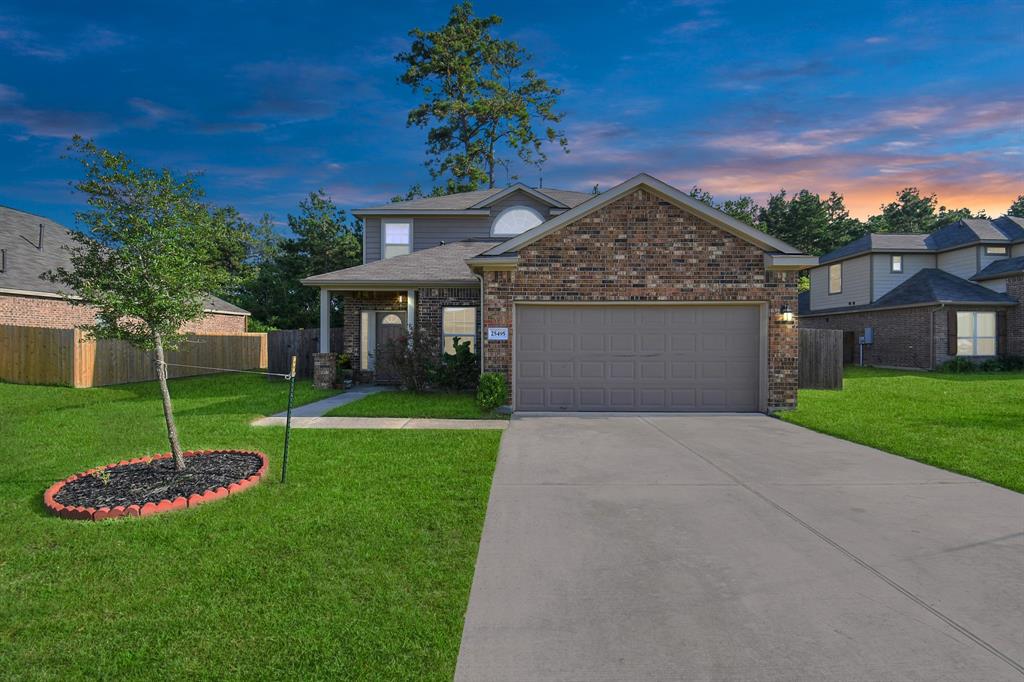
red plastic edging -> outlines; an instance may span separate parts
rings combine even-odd
[[[189,457],[221,453],[255,455],[261,459],[261,466],[255,474],[230,484],[226,487],[219,487],[190,495],[187,499],[180,496],[173,499],[165,499],[155,503],[150,502],[143,505],[116,506],[112,508],[104,507],[97,509],[92,507],[66,506],[58,502],[54,498],[64,485],[85,476],[91,475],[98,471],[128,464],[133,464],[171,458],[171,452],[149,457],[136,458],[94,468],[68,477],[51,485],[43,494],[44,505],[52,513],[65,519],[98,521],[126,516],[146,516],[190,508],[225,497],[230,494],[240,493],[258,483],[264,476],[268,468],[268,457],[260,451],[236,450],[200,450],[183,452],[183,457]]]

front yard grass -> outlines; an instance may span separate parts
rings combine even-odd
[[[983,373],[958,375],[846,367],[843,391],[800,390],[797,410],[779,415],[782,419],[819,431],[1024,493],[1024,373]]]
[[[45,513],[41,493],[53,481],[90,467],[167,449],[157,386],[151,383],[88,390],[0,384],[0,528],[0,672],[0,677],[22,679],[277,679],[452,679],[500,431],[349,431],[293,430],[287,484],[279,484],[283,428],[250,428],[249,420],[284,409],[288,385],[241,374],[173,380],[171,386],[184,447],[260,449],[270,456],[270,473],[255,489],[193,510],[99,523],[65,521]],[[298,404],[325,397],[305,383],[297,387]]]
[[[473,393],[445,392],[417,393],[409,391],[387,391],[372,394],[348,404],[333,409],[325,416],[358,417],[392,417],[415,418],[466,419],[484,419],[507,418],[507,415],[482,412],[477,405]]]

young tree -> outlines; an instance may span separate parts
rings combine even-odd
[[[512,162],[508,155],[513,153],[524,163],[540,167],[546,159],[544,143],[555,143],[568,152],[568,144],[564,133],[554,127],[564,116],[554,110],[562,90],[551,86],[532,69],[523,67],[532,57],[514,41],[498,39],[490,31],[503,21],[500,16],[475,17],[469,0],[464,0],[452,7],[447,25],[436,31],[413,30],[408,34],[414,39],[409,51],[396,54],[396,60],[406,68],[399,80],[424,96],[425,101],[413,108],[407,118],[407,126],[427,127],[428,168],[435,181],[446,178],[445,193],[475,190],[482,186],[495,187],[495,170]]]
[[[1018,196],[1008,209],[1007,215],[1017,217],[1024,217],[1024,194]]]
[[[71,268],[48,273],[49,279],[65,287],[69,303],[93,307],[97,310],[96,322],[84,328],[95,338],[120,338],[142,349],[154,351],[168,438],[177,469],[185,469],[167,381],[166,350],[176,348],[183,338],[182,326],[202,316],[207,293],[221,290],[232,281],[231,267],[239,232],[228,211],[211,209],[203,200],[203,193],[194,175],[176,176],[166,169],[156,170],[137,166],[125,154],[108,151],[77,135],[68,149],[80,159],[85,177],[72,185],[86,195],[89,208],[75,215],[88,232],[71,234],[76,243],[70,250]]]

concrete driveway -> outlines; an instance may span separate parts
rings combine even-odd
[[[633,417],[586,416],[516,417],[504,437],[491,494],[456,673],[456,680],[844,680],[1021,680],[1024,670],[1024,495],[757,415]]]

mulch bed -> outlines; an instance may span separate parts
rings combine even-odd
[[[268,468],[265,454],[255,451],[225,450],[221,451],[190,451],[185,453],[187,469],[178,472],[169,453],[152,457],[133,459],[94,469],[72,476],[51,486],[44,494],[44,503],[54,513],[65,518],[97,520],[122,516],[146,516],[150,514],[196,506],[243,490],[258,482]]]

